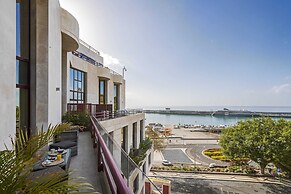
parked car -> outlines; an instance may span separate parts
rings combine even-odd
[[[213,168],[217,167],[217,164],[215,163],[210,163],[209,166],[209,168]]]
[[[219,165],[215,163],[210,163],[209,166],[209,168],[225,168],[228,166],[223,165]]]
[[[173,166],[173,165],[170,161],[166,160],[163,160],[162,164],[165,166]]]

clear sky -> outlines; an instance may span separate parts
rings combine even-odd
[[[126,87],[127,107],[162,106],[236,106],[255,106],[291,106],[291,1],[287,0],[195,0],[138,0],[134,1],[126,0],[103,0],[60,0],[62,6],[74,15],[80,23],[80,38],[104,54],[106,64],[115,69],[120,69],[125,65],[127,69],[126,76]]]

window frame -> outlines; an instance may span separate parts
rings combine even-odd
[[[86,72],[80,70],[72,67],[70,67],[70,81],[69,96],[70,102],[80,104],[85,104],[86,102],[86,94],[85,90],[86,86]],[[73,72],[72,77],[71,76],[71,72]],[[72,84],[74,85],[71,85]],[[80,86],[82,87],[79,87]]]
[[[16,52],[16,63],[18,62],[18,68],[16,64],[15,75],[18,76],[16,82],[16,94],[18,89],[19,91],[24,90],[27,92],[27,105],[23,105],[26,109],[27,110],[22,110],[20,102],[16,104],[19,108],[19,112],[20,116],[18,123],[19,121],[21,125],[21,112],[25,112],[25,114],[27,114],[26,120],[24,123],[28,126],[19,126],[21,129],[26,130],[29,137],[31,135],[30,124],[31,119],[30,118],[30,106],[31,102],[30,91],[30,50],[31,47],[30,42],[31,38],[30,27],[30,16],[31,4],[30,0],[26,0],[28,1],[20,1],[15,3],[16,15],[16,19],[15,23],[16,25],[16,29],[20,29],[16,31],[16,51],[21,48],[22,43],[23,45],[23,41],[21,39],[21,34],[23,31],[28,34],[27,35],[28,40],[26,41],[26,45],[24,45],[25,49],[27,49],[27,53],[25,54],[25,58],[22,54],[20,49],[19,52]],[[19,82],[20,72],[21,74],[20,70],[24,67],[19,65],[26,65],[25,70],[26,82],[24,83]],[[27,9],[23,10],[28,12],[27,18],[23,19],[22,18],[23,16],[21,10],[21,3],[26,3],[28,4],[24,5]],[[18,97],[19,99],[15,101],[17,102],[21,98],[20,93]],[[20,28],[23,26],[27,26],[26,27],[25,29]],[[18,2],[20,5],[19,4],[20,8],[18,11]],[[17,124],[16,127],[17,129]]]
[[[99,100],[99,104],[103,104],[105,104],[103,105],[107,104],[107,80],[103,79],[100,79],[99,77],[99,94],[98,96]],[[101,93],[101,82],[105,83],[104,84],[103,88],[104,90],[102,96]],[[103,97],[103,99],[102,103],[101,102],[101,97]]]

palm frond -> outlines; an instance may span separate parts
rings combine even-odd
[[[32,171],[31,171],[33,167],[38,159],[35,157],[37,152],[50,143],[56,135],[68,129],[71,125],[64,123],[66,124],[55,125],[57,126],[50,126],[45,132],[43,128],[40,130],[36,130],[35,134],[29,137],[26,131],[18,130],[16,136],[14,140],[12,140],[13,150],[8,150],[0,151],[0,194],[16,193],[72,193],[70,192],[82,193],[83,190],[85,194],[86,193],[95,193],[92,186],[89,184],[78,180],[70,179],[68,182],[68,174],[51,174],[44,177],[40,177],[36,180],[31,180],[30,178]]]

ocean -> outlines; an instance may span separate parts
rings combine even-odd
[[[238,121],[250,118],[250,117],[216,116],[212,116],[190,115],[176,115],[154,114],[146,113],[146,124],[154,122],[156,123],[169,124],[177,124],[212,125],[232,125],[237,123]],[[155,110],[163,110],[166,108],[171,108],[171,110],[188,110],[205,111],[209,111],[222,110],[223,108],[227,108],[231,110],[242,110],[268,112],[287,112],[291,113],[291,106],[190,106],[186,107],[178,106],[165,106],[163,107],[144,107],[144,109]],[[290,118],[287,120],[291,120]]]

